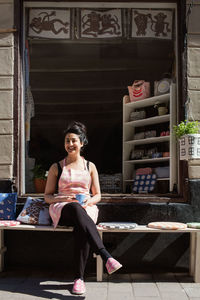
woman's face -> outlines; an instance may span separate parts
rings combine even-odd
[[[80,151],[83,146],[83,144],[80,140],[79,136],[76,134],[72,133],[68,133],[65,137],[65,149],[68,153],[69,154],[80,154]]]

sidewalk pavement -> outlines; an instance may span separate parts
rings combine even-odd
[[[103,282],[96,282],[96,277],[86,277],[86,287],[87,291],[85,295],[81,296],[72,295],[71,292],[73,281],[69,279],[69,275],[61,274],[57,272],[41,272],[37,271],[31,272],[8,271],[0,274],[0,300],[39,300],[43,299],[76,300],[157,300],[200,300],[200,283],[194,283],[191,277],[184,273],[167,273],[163,274],[159,273],[151,274],[143,274],[139,273],[127,274],[121,274],[119,273],[108,276],[106,275]]]

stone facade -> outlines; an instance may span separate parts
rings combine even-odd
[[[188,96],[189,102],[188,109],[189,107],[188,115],[190,120],[200,120],[200,24],[199,20],[200,12],[200,0],[195,0],[189,17],[188,30],[188,50],[187,48],[188,55],[187,68],[188,90]],[[188,169],[189,179],[195,179],[200,178],[200,160],[196,160],[192,161],[189,161],[188,165]],[[190,0],[187,0],[187,9],[189,8]]]
[[[14,64],[14,41],[13,34],[5,31],[13,28],[13,0],[0,0],[0,67],[0,131],[0,179],[11,179],[13,176],[13,117],[13,86]]]
[[[14,63],[14,42],[13,33],[0,33],[0,113],[0,151],[1,155],[0,160],[0,179],[11,179],[13,175],[13,85]],[[189,105],[189,118],[191,119],[200,120],[200,73],[200,24],[198,21],[200,13],[200,0],[195,0],[189,19],[188,28],[188,61],[187,66],[188,70],[187,74],[188,82],[188,95],[190,100]],[[0,29],[4,29],[4,30],[13,28],[13,12],[14,0],[0,0]],[[200,178],[200,162],[196,160],[188,163],[189,179]],[[191,1],[187,0],[187,10]]]

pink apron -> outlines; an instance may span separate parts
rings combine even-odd
[[[58,195],[64,196],[68,196],[69,197],[67,201],[66,202],[62,202],[54,203],[50,205],[49,212],[53,222],[55,228],[58,224],[61,214],[62,208],[66,205],[71,202],[78,202],[75,198],[77,193],[78,194],[84,194],[88,197],[90,197],[90,195],[91,177],[86,165],[86,161],[84,160],[85,169],[83,170],[79,170],[68,168],[65,166],[65,162],[62,172],[61,176],[59,180],[58,188],[59,192]],[[98,209],[96,205],[92,205],[94,206],[87,206],[86,210],[87,214],[91,217],[95,224],[97,222],[98,214]]]

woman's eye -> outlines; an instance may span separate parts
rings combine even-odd
[[[76,143],[78,141],[75,139],[69,140],[71,139],[66,139],[66,143],[71,143],[69,142]]]

